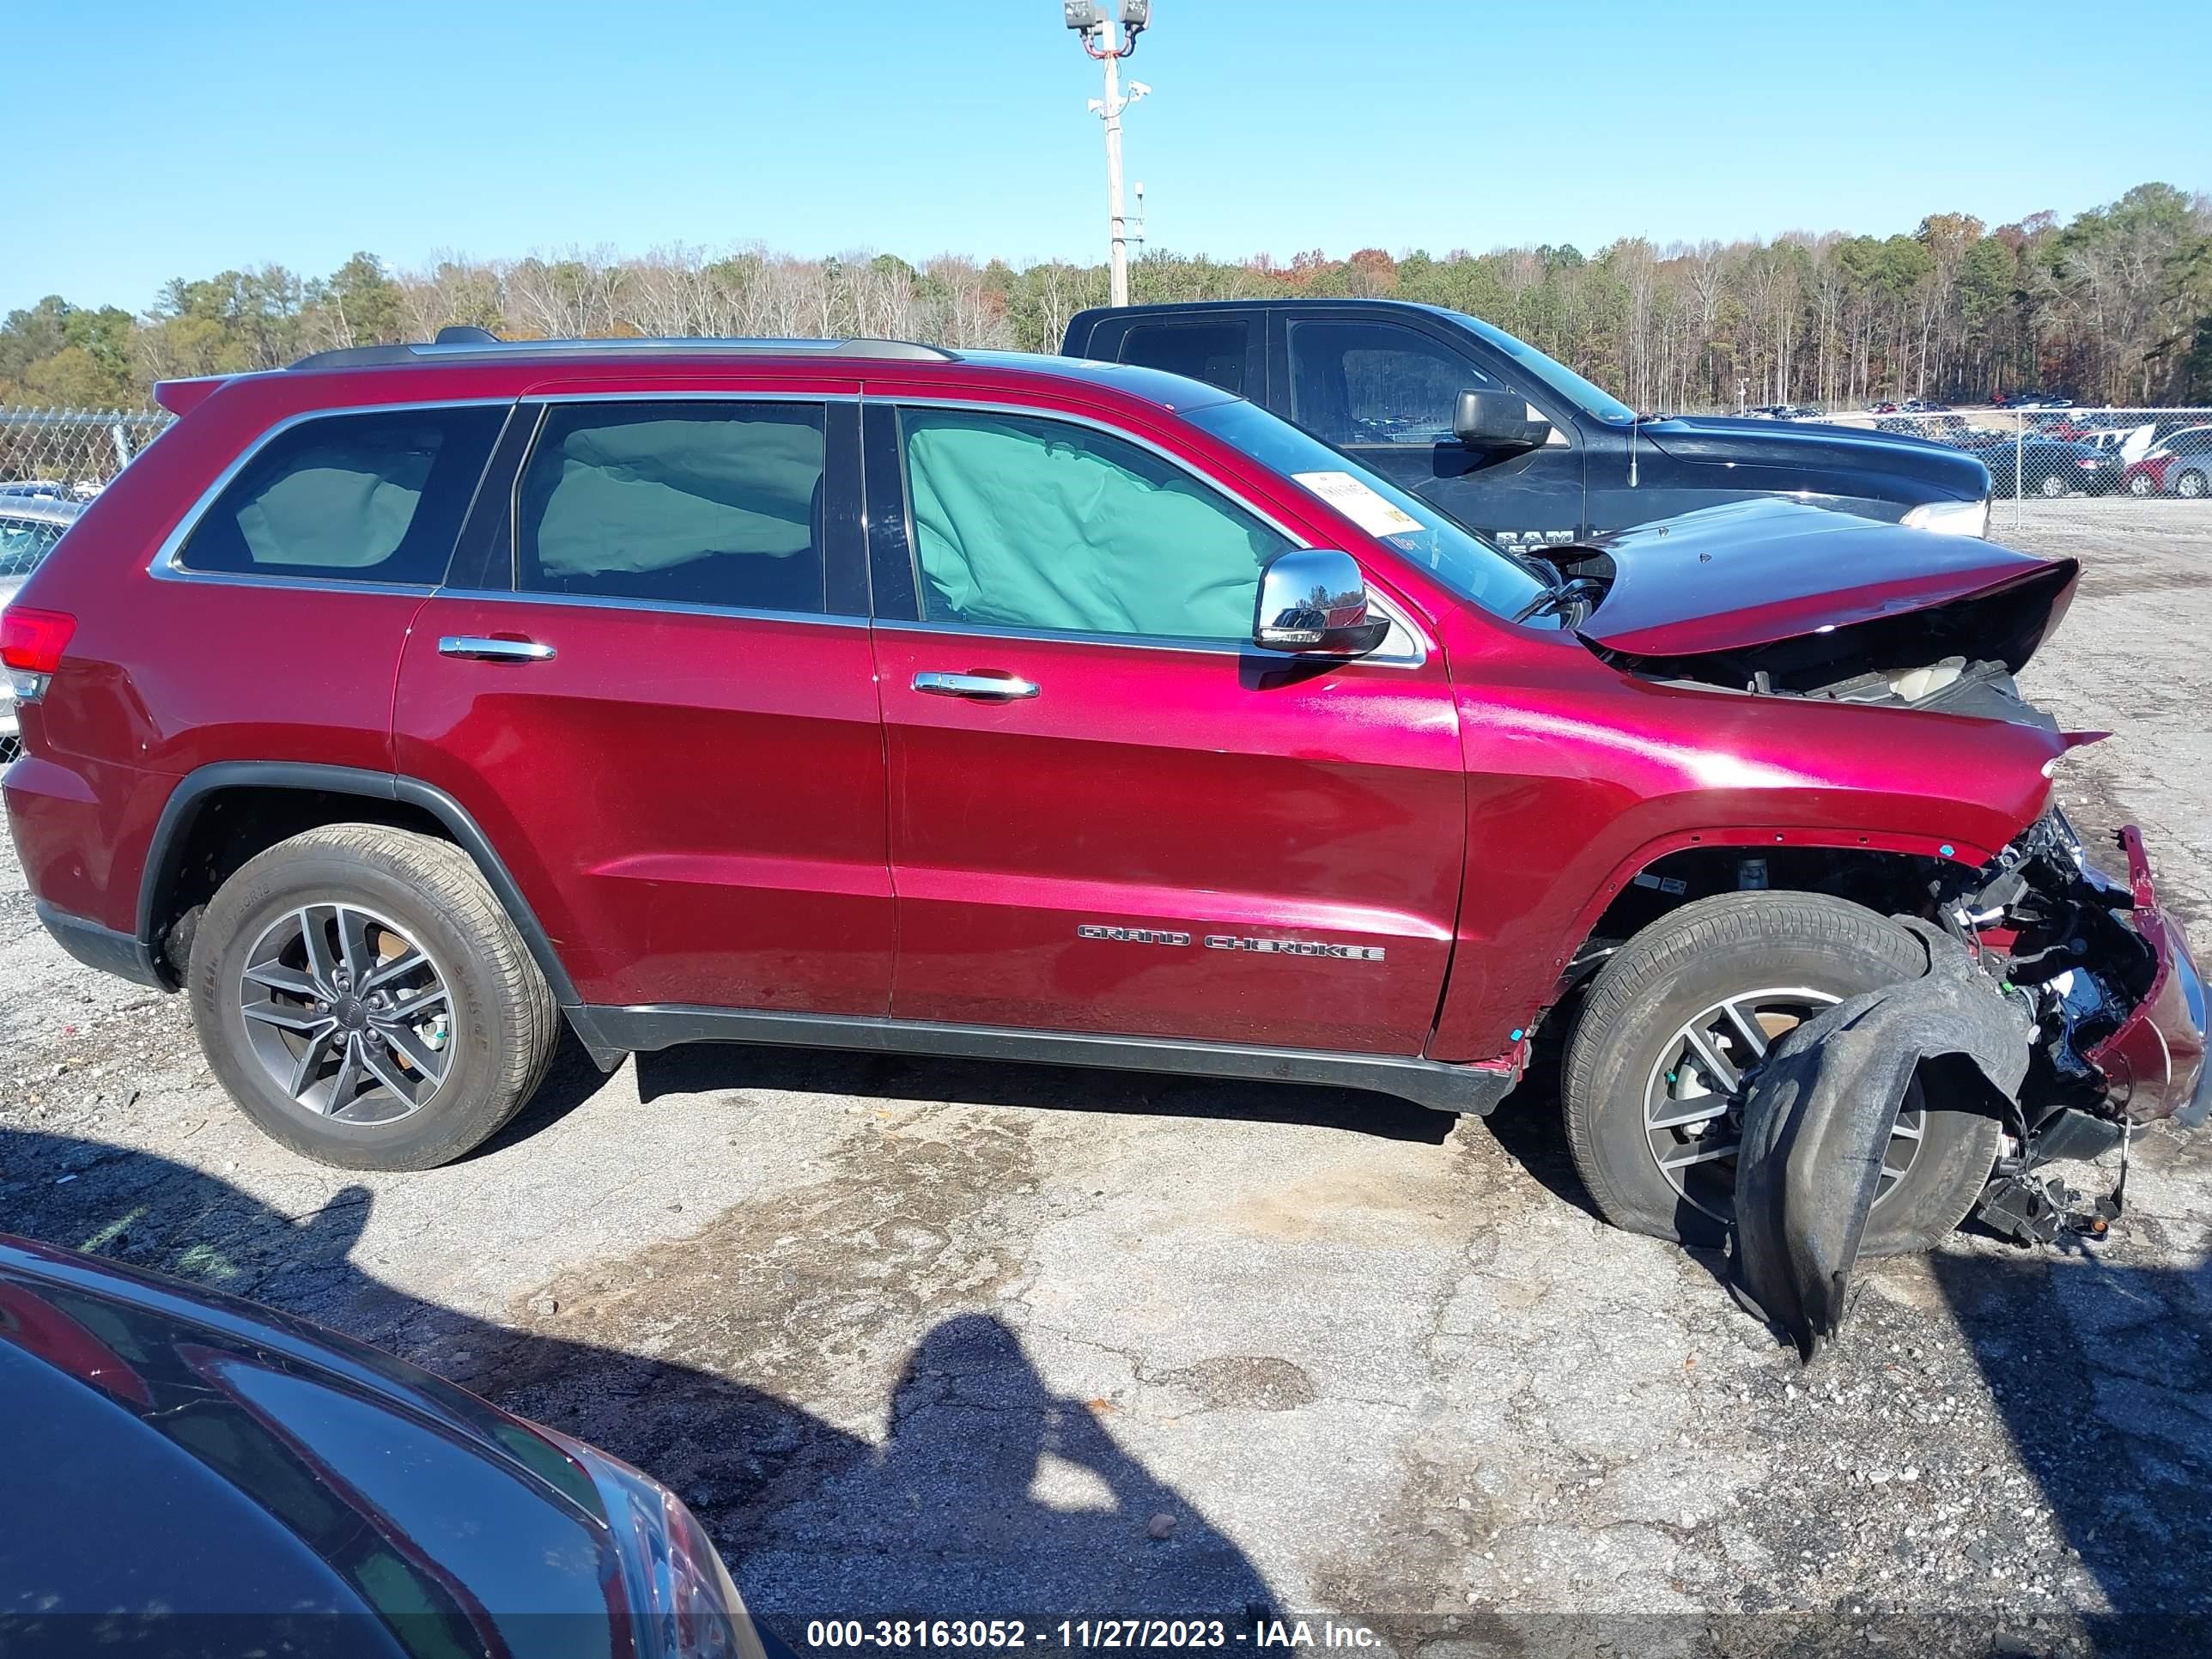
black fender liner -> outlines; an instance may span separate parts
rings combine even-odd
[[[200,808],[216,792],[232,788],[280,789],[353,796],[403,803],[429,813],[471,858],[511,919],[572,1025],[581,999],[549,937],[490,841],[468,811],[447,793],[417,778],[363,769],[300,762],[234,761],[204,765],[181,779],[161,810],[143,866],[137,906],[137,944],[157,966],[165,988],[178,988],[173,968],[161,963],[155,931],[159,898],[178,875],[177,864]],[[621,1057],[586,1041],[595,1061],[609,1070]]]
[[[1923,1066],[1954,1055],[1965,1063],[1943,1065],[1941,1083],[1953,1094],[1982,1092],[1991,1113],[2002,1114],[2026,1078],[2034,1028],[2027,1012],[2004,994],[1959,942],[1917,918],[1897,919],[1927,946],[1929,965],[1925,975],[1852,997],[1808,1019],[1778,1042],[1751,1083],[1736,1165],[1736,1285],[1767,1319],[1784,1329],[1808,1363],[1838,1333],[1846,1313],[1845,1293],[1879,1184],[1884,1152],[1911,1081]]]

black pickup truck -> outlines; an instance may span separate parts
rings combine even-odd
[[[1066,332],[1065,356],[1152,366],[1210,382],[1262,404],[1498,542],[1515,546],[1573,542],[1743,497],[1776,494],[1865,516],[1952,533],[1986,534],[1991,478],[1980,459],[1917,438],[1838,427],[1713,416],[1644,417],[1589,380],[1510,335],[1472,317],[1434,306],[1366,300],[1279,300],[1097,307],[1077,313]]]

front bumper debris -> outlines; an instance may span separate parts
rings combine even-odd
[[[2168,1117],[2185,1117],[2186,1127],[2199,1127],[2212,1100],[2205,1087],[2207,1006],[2203,986],[2180,928],[2171,921],[2158,900],[2140,831],[2131,824],[2119,830],[2118,840],[2129,865],[2129,894],[2133,929],[2154,953],[2156,963],[2150,988],[2115,1032],[2092,1048],[2086,1057],[2106,1081],[2112,1106],[2137,1125]]]
[[[1950,1097],[1980,1096],[1994,1109],[2015,1097],[2028,1070],[2031,1023],[2025,1009],[1982,972],[1966,948],[1928,922],[1905,918],[1929,953],[1925,975],[1850,998],[1803,1022],[1773,1045],[1746,1097],[1735,1185],[1736,1279],[1745,1296],[1790,1335],[1808,1363],[1842,1326],[1849,1280],[1882,1174],[1883,1155],[1908,1090],[1924,1067],[1941,1066],[1941,1085]]]
[[[1823,1011],[1779,1041],[1749,1085],[1736,1175],[1735,1285],[1741,1295],[1790,1335],[1808,1362],[1841,1328],[1849,1282],[1880,1180],[1882,1152],[1915,1077],[1950,1109],[1985,1111],[2005,1123],[2003,1151],[1975,1210],[1981,1220],[2026,1245],[2104,1236],[2123,1212],[2129,1144],[2137,1126],[2166,1118],[2195,1128],[2212,1109],[2205,991],[2182,933],[2159,902],[2139,832],[2131,825],[2118,835],[2130,869],[2124,887],[2090,865],[2070,826],[2055,808],[2006,849],[1968,890],[1939,901],[1942,925],[1900,916],[1929,948],[1925,976],[1868,993]],[[2050,1172],[2052,1162],[2096,1158],[2118,1146],[2120,1176],[2110,1194],[2091,1201]]]

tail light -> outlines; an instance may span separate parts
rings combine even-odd
[[[42,696],[59,664],[76,624],[74,616],[65,613],[11,605],[0,612],[0,665],[4,665],[15,698],[21,702],[35,702]]]

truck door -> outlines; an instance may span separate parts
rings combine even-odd
[[[1269,378],[1268,407],[1485,535],[1510,546],[1574,540],[1585,530],[1583,449],[1570,413],[1515,374],[1503,359],[1441,325],[1433,331],[1408,318],[1344,313],[1333,307],[1304,316],[1297,305],[1276,310]],[[1551,423],[1549,438],[1537,448],[1502,452],[1469,448],[1452,435],[1458,393],[1465,390],[1504,391],[1522,397],[1534,416]]]

